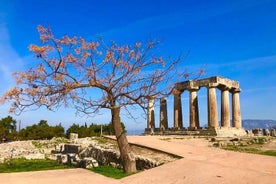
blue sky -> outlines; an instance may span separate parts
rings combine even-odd
[[[11,73],[20,70],[25,70],[33,65],[35,61],[32,54],[28,50],[28,44],[33,43],[38,43],[38,34],[36,30],[36,25],[50,25],[56,36],[69,35],[77,35],[92,39],[99,34],[106,40],[114,40],[120,43],[132,43],[136,41],[145,41],[149,39],[156,38],[163,42],[158,52],[167,57],[176,57],[182,52],[190,52],[189,56],[185,61],[188,70],[192,70],[205,67],[205,77],[217,75],[239,81],[242,90],[241,97],[241,111],[243,119],[276,119],[276,36],[276,0],[215,0],[211,1],[201,0],[190,1],[186,0],[134,0],[130,1],[122,0],[103,0],[99,1],[89,0],[42,0],[38,1],[26,0],[0,0],[0,94],[14,85]],[[46,119],[49,123],[53,124],[61,122],[65,127],[73,123],[85,122],[106,123],[110,121],[109,111],[104,111],[100,114],[90,118],[75,116],[74,109],[61,109],[54,113],[43,109],[33,112],[27,112],[14,118],[21,121],[23,126],[38,122],[42,119]],[[206,89],[199,90],[200,117],[201,123],[205,125],[207,118]],[[141,118],[135,122],[125,117],[121,117],[128,129],[143,129],[146,125],[146,120]],[[182,94],[183,104],[184,125],[188,125],[188,92]],[[169,124],[172,124],[172,97],[168,101]],[[0,117],[7,117],[8,105],[1,105],[0,110]],[[219,105],[220,93],[217,91]],[[158,125],[158,106],[157,109],[157,121]],[[139,116],[138,112],[134,112]]]

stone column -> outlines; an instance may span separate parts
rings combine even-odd
[[[177,130],[182,129],[183,127],[183,122],[182,111],[181,96],[181,92],[176,90],[175,89],[173,93],[174,95],[174,129]]]
[[[191,130],[195,130],[199,128],[199,120],[198,105],[198,101],[197,92],[199,88],[194,88],[189,90],[190,94],[190,108],[189,106],[190,114],[190,125],[189,129]]]
[[[148,107],[147,111],[148,109],[147,116],[147,130],[152,132],[152,134],[155,128],[155,124],[154,109],[154,98],[149,98],[148,101]]]
[[[211,84],[209,84],[208,89],[208,128],[214,128],[218,127],[218,111],[216,97],[216,86]]]
[[[229,98],[229,87],[228,89],[225,85],[225,87],[221,88],[221,126],[224,127],[230,127],[230,115]]]
[[[241,116],[240,107],[240,99],[239,97],[240,89],[236,89],[231,91],[232,95],[232,126],[236,128],[242,128]]]
[[[161,98],[160,101],[160,130],[163,131],[167,129],[168,129],[168,124],[167,109],[167,102],[165,98]]]

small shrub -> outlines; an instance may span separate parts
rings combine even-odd
[[[213,143],[214,148],[215,147],[219,147],[220,146],[219,142],[214,142],[216,143]]]
[[[216,138],[212,137],[210,141],[212,142],[216,142]]]

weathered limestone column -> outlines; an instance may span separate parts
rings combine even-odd
[[[216,85],[210,84],[208,86],[208,128],[214,128],[218,127],[218,112],[216,96]]]
[[[232,119],[233,123],[232,126],[236,128],[242,128],[241,116],[240,107],[240,99],[239,97],[240,89],[236,89],[231,91],[232,95]]]
[[[160,101],[160,130],[163,131],[167,129],[168,129],[168,124],[167,109],[167,102],[165,98],[161,98]]]
[[[174,97],[174,129],[177,130],[181,129],[183,128],[183,124],[182,109],[181,96],[181,92],[177,90],[175,90],[173,91]]]
[[[228,89],[225,85],[225,87],[221,88],[221,127],[230,127],[230,115],[229,98],[229,87]]]
[[[149,98],[148,101],[148,107],[147,111],[148,109],[147,116],[147,127],[148,131],[154,131],[155,127],[155,123],[154,110],[154,98]]]
[[[190,108],[189,106],[190,114],[190,125],[189,129],[191,130],[195,130],[199,128],[199,121],[198,104],[198,99],[197,92],[199,88],[197,87],[198,88],[189,89],[190,95]]]

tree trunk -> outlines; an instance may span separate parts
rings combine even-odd
[[[112,117],[112,123],[117,141],[118,146],[120,151],[120,155],[122,162],[123,168],[126,173],[131,173],[136,172],[136,164],[135,157],[133,153],[127,140],[126,135],[121,125],[120,116],[120,107],[115,107],[111,109]]]

